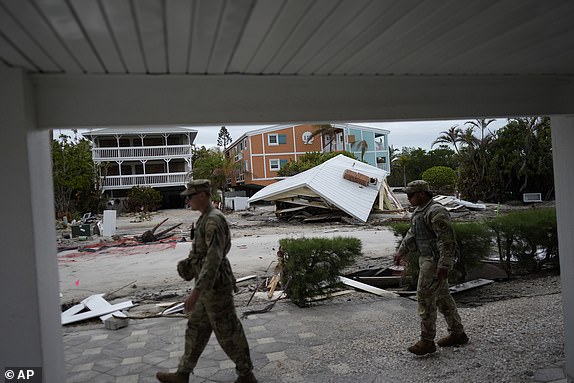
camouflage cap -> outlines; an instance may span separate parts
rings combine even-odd
[[[429,183],[423,180],[415,180],[409,183],[408,183],[406,188],[405,191],[407,193],[426,192],[430,192]]]
[[[188,182],[186,186],[186,190],[180,193],[180,195],[182,195],[186,196],[196,194],[202,192],[206,192],[210,193],[211,192],[210,181],[206,179],[199,179],[195,180],[192,180]]]

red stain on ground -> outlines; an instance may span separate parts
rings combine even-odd
[[[172,238],[166,238],[163,242],[159,242],[147,244],[142,243],[132,239],[122,239],[117,241],[83,246],[82,248],[74,252],[58,256],[58,263],[64,263],[82,261],[90,261],[102,255],[123,256],[129,256],[147,254],[151,252],[158,252],[175,248],[179,240]]]

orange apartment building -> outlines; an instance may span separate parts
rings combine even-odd
[[[329,124],[334,128],[330,134],[319,134],[313,137],[313,133],[318,130],[318,125],[303,124],[301,125],[279,125],[251,131],[245,133],[228,147],[225,153],[227,157],[231,158],[238,164],[238,168],[230,181],[231,187],[237,190],[245,190],[254,192],[281,179],[277,173],[284,164],[310,152],[326,152],[347,150],[355,153],[356,158],[361,158],[361,150],[357,142],[366,141],[367,148],[363,155],[363,161],[380,168],[389,171],[388,130],[350,124]]]

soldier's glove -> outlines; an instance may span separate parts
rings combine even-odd
[[[187,281],[190,281],[195,277],[193,273],[191,264],[191,260],[189,257],[178,262],[177,266],[177,270],[180,277]]]

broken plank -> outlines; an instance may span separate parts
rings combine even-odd
[[[97,294],[89,297],[82,301],[86,306],[88,308],[93,311],[98,310],[105,310],[111,307],[112,305],[102,297],[106,294]],[[103,321],[112,317],[113,316],[120,318],[127,318],[127,315],[119,311],[104,315],[99,317]]]
[[[381,296],[393,297],[397,297],[398,295],[392,292],[375,287],[371,286],[367,284],[356,281],[352,279],[341,276],[339,276],[339,280],[346,285],[349,286]]]
[[[479,278],[474,280],[454,285],[448,287],[451,294],[455,294],[460,292],[494,283],[494,281],[492,280]],[[415,291],[399,291],[399,296],[411,296],[410,299],[416,300],[415,296],[417,292]]]
[[[239,283],[247,280],[254,279],[258,276],[256,275],[250,275],[248,276],[247,276],[236,279],[236,283]]]
[[[100,316],[118,311],[129,308],[135,306],[131,301],[128,301],[112,305],[108,308],[104,308],[93,311],[89,311],[84,313],[80,313],[72,316],[62,317],[62,325],[64,325]]]
[[[82,302],[80,303],[75,305],[71,307],[65,311],[61,313],[62,318],[67,317],[71,317],[76,314],[80,312],[86,308],[85,304]]]
[[[183,312],[184,308],[184,302],[181,302],[169,308],[168,308],[161,313],[161,315],[168,315],[173,314],[179,312]]]

